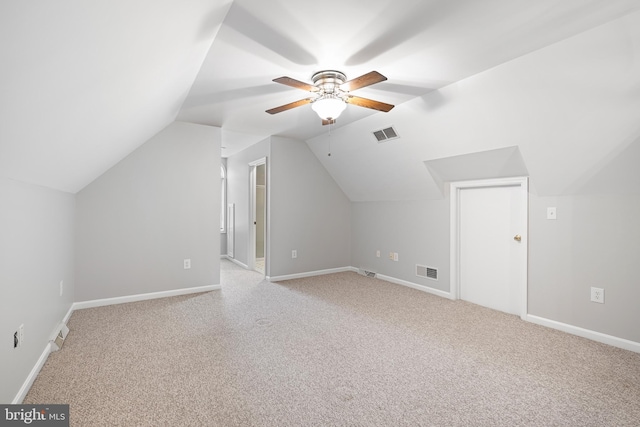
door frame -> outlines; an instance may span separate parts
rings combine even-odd
[[[265,165],[265,187],[264,236],[264,248],[265,266],[264,273],[267,277],[268,267],[268,222],[267,224],[268,216],[267,214],[268,210],[268,170],[267,157],[263,157],[249,163],[249,180],[250,184],[249,195],[249,229],[248,268],[255,271],[256,259],[256,241],[257,241],[255,220],[256,222],[256,186],[257,182],[256,175],[257,167],[261,165]]]
[[[524,247],[520,259],[520,272],[517,285],[520,289],[520,305],[519,314],[524,321],[528,312],[528,301],[527,297],[528,277],[528,177],[513,177],[511,178],[504,178],[454,182],[450,183],[450,295],[453,300],[459,299],[460,295],[460,193],[463,189],[499,187],[520,187],[519,200],[522,206],[523,215],[519,220],[521,230],[521,243]]]

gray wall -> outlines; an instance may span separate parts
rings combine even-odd
[[[640,196],[636,194],[618,195],[614,194],[549,197],[538,197],[532,194],[530,198],[529,265],[529,310],[531,314],[640,343],[640,289],[637,269],[640,259]],[[605,304],[590,303],[590,287],[605,288]],[[546,220],[546,207],[557,207],[557,220]]]
[[[219,284],[220,252],[219,212],[220,188],[220,128],[174,122],[77,194],[76,249],[76,301],[82,301]],[[192,269],[183,270],[184,258],[191,258]]]
[[[601,194],[543,197],[530,194],[529,219],[529,253],[528,312],[533,315],[640,343],[640,311],[638,307],[640,292],[637,269],[640,251],[640,197],[636,194]],[[450,237],[449,198],[441,200],[406,202],[364,202],[352,204],[352,262],[355,267],[368,269],[391,277],[449,292]],[[438,282],[416,277],[414,271],[416,262],[438,268],[440,277]],[[590,290],[591,286],[605,289],[605,304],[590,303]],[[552,206],[557,208],[557,220],[546,220],[546,208]],[[387,258],[390,251],[399,252],[399,262],[394,262]],[[376,258],[375,252],[381,249],[381,258]]]
[[[20,388],[41,355],[56,328],[70,308],[74,298],[74,274],[73,270],[74,238],[74,219],[75,199],[71,194],[0,178],[0,283],[2,295],[0,301],[0,401],[8,404],[15,398]],[[24,323],[24,342],[22,347],[13,350],[13,333]],[[59,282],[64,281],[64,296],[59,296]]]
[[[234,259],[246,266],[248,262],[250,249],[248,245],[250,228],[249,204],[250,192],[249,163],[270,156],[270,140],[266,139],[228,158],[227,157],[228,191],[227,203],[235,203],[235,232]],[[270,171],[268,166],[267,171],[267,179],[268,181]]]
[[[267,275],[273,277],[350,266],[350,202],[304,142],[278,137],[272,137],[227,158],[228,186],[228,203],[236,203],[235,259],[246,265],[251,248],[248,247],[249,233],[249,163],[267,156]],[[295,248],[299,256],[292,260],[291,253]]]
[[[285,138],[271,137],[270,188],[270,237],[269,244],[271,260],[270,265],[270,276],[277,276],[351,266],[351,204],[346,196],[304,142]],[[297,249],[297,259],[292,259],[290,252]]]
[[[390,202],[358,202],[352,204],[352,246],[351,259],[354,267],[361,268],[398,279],[444,291],[449,291],[450,240],[449,223],[449,199],[441,200]],[[423,278],[415,275],[416,263],[438,269],[438,280]],[[396,252],[399,256],[397,262],[389,259],[389,252]],[[375,256],[378,249],[381,253],[380,259]]]

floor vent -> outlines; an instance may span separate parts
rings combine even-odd
[[[389,127],[381,130],[375,131],[373,133],[378,143],[386,141],[391,139],[395,139],[399,138],[399,136],[393,127]]]
[[[376,277],[376,273],[374,272],[362,269],[359,269],[358,273],[364,276],[374,278]]]
[[[61,323],[59,327],[58,332],[52,341],[52,351],[56,351],[62,348],[62,346],[69,332],[69,328],[63,323]]]
[[[436,268],[434,268],[422,265],[416,265],[416,275],[420,277],[428,278],[434,280],[438,280],[438,272]]]

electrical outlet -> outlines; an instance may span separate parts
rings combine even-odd
[[[292,257],[293,259],[297,258],[297,250],[292,250]]]
[[[190,269],[191,267],[191,259],[184,259],[183,263],[184,269]]]
[[[604,289],[600,288],[591,287],[591,301],[594,302],[604,304]]]
[[[547,219],[550,220],[556,220],[557,216],[556,215],[556,207],[548,207],[547,210]]]

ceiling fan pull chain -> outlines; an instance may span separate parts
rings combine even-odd
[[[332,135],[331,131],[333,126],[333,123],[330,123],[329,126],[329,150],[328,155],[330,158],[331,154],[331,143]]]

